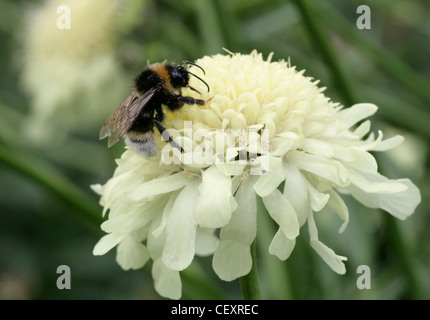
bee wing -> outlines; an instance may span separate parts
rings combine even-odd
[[[103,139],[109,136],[108,143],[108,147],[110,147],[120,140],[133,124],[140,112],[158,90],[158,88],[153,88],[153,89],[146,91],[142,96],[138,97],[138,93],[136,89],[134,89],[111,115],[106,121],[100,130],[99,139]]]

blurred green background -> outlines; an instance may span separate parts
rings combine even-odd
[[[130,91],[133,77],[149,62],[194,60],[206,55],[225,53],[222,48],[235,52],[248,53],[255,48],[265,56],[274,51],[273,60],[288,59],[308,76],[321,80],[320,86],[327,87],[326,95],[347,106],[360,102],[372,102],[380,107],[372,119],[372,131],[383,130],[386,138],[399,133],[407,139],[399,148],[383,154],[376,154],[382,173],[390,178],[408,177],[421,189],[422,201],[413,216],[405,221],[398,221],[384,212],[366,208],[346,196],[351,221],[343,234],[338,233],[340,222],[329,218],[320,222],[320,239],[337,253],[348,257],[346,275],[335,274],[310,247],[306,228],[302,228],[295,250],[285,263],[268,254],[268,246],[276,230],[269,218],[260,215],[258,235],[258,270],[263,299],[430,299],[429,169],[430,107],[430,8],[426,0],[319,1],[213,0],[188,0],[132,1],[112,0],[2,1],[0,6],[0,299],[160,299],[153,287],[149,264],[141,271],[123,271],[115,262],[115,250],[101,257],[92,256],[92,249],[102,234],[99,228],[102,209],[89,185],[104,182],[112,176],[115,165],[114,159],[124,151],[122,142],[107,150],[106,141],[98,141],[98,132],[105,119]],[[190,268],[181,273],[184,299],[242,299],[238,280],[230,283],[219,280],[211,269],[211,258],[196,258]],[[71,267],[71,290],[57,290],[57,268],[60,264]],[[357,29],[357,6],[365,4],[371,9],[371,29]],[[371,268],[371,290],[359,290],[356,284],[360,264]],[[66,24],[61,5],[69,6],[71,15],[71,29],[60,29]]]

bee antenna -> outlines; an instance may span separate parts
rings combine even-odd
[[[201,81],[206,85],[208,92],[210,91],[209,85],[201,78],[194,74],[188,71],[186,72],[192,75]]]
[[[197,67],[202,70],[203,74],[206,75],[205,70],[200,66],[193,62],[189,61],[184,61],[184,64],[189,64]]]

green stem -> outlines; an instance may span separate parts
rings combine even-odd
[[[252,266],[250,272],[246,275],[240,278],[240,282],[242,290],[243,298],[246,300],[261,300],[261,295],[258,280],[257,270],[256,263],[256,243],[255,245],[256,240],[255,239],[250,248],[252,260]]]
[[[0,145],[0,162],[19,173],[33,180],[53,193],[65,202],[75,208],[74,212],[77,217],[92,228],[96,228],[100,231],[99,226],[102,220],[100,207],[85,193],[53,169],[49,167],[39,159],[25,157],[10,149]]]

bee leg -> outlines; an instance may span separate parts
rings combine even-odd
[[[170,143],[172,146],[173,147],[178,149],[182,153],[184,152],[183,148],[175,142],[168,132],[160,123],[157,119],[154,119],[153,121],[161,135],[162,135],[162,137],[165,141]]]
[[[177,96],[177,100],[182,104],[186,104],[191,105],[196,104],[200,105],[204,105],[206,102],[207,101],[200,99],[196,99],[191,97],[179,96],[181,95]]]
[[[156,114],[155,118],[158,122],[159,123],[163,121],[164,119],[164,114],[162,110],[161,104],[155,107]]]

